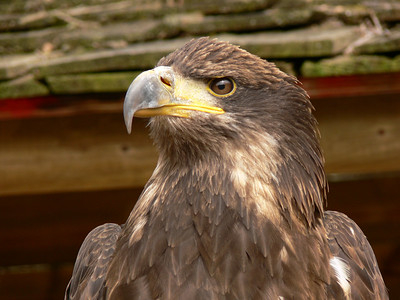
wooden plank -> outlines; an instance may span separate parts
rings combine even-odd
[[[313,78],[300,77],[299,79],[302,83],[305,90],[308,92],[312,99],[317,99],[339,97],[355,97],[377,95],[384,95],[400,93],[400,72],[396,72],[392,73],[377,74],[361,75],[356,75]]]
[[[29,98],[9,99],[4,99],[0,101],[0,120],[9,120],[27,118],[43,118],[60,117],[82,115],[102,113],[122,113],[124,94],[118,93],[103,93],[105,94],[68,96],[50,96]]]
[[[316,114],[322,137],[321,142],[325,155],[327,173],[359,174],[389,172],[400,172],[400,103],[397,95],[388,95],[384,97],[365,97],[322,99],[312,101],[316,108]]]
[[[3,100],[0,101],[0,120],[18,117],[47,117],[108,111],[117,112],[121,110],[124,93],[102,94],[63,96],[53,96]],[[339,98],[344,100],[350,97],[373,96],[384,96],[400,94],[400,72],[396,73],[378,74],[315,78],[306,78],[302,77],[299,79],[310,96],[313,102],[323,99]],[[279,60],[278,64],[284,63]]]
[[[145,121],[139,119],[134,121],[134,131],[132,135],[127,135],[121,112],[117,114],[99,114],[72,116],[63,118],[31,119],[25,119],[2,121],[0,125],[0,177],[0,195],[44,193],[62,191],[89,190],[136,187],[140,187],[144,185],[150,176],[155,166],[157,155],[145,127]]]
[[[118,100],[106,101],[101,98],[87,98],[80,100],[76,98],[38,98],[34,101],[28,100],[7,101],[0,115],[0,195],[27,194],[139,187],[143,186],[151,174],[155,166],[157,155],[145,127],[146,120],[135,119],[133,133],[130,137],[127,133],[123,123],[121,107],[121,94]],[[400,171],[400,103],[396,94],[383,97],[370,96],[347,98],[313,99],[317,115],[322,137],[321,143],[326,157],[326,170],[328,174],[340,174],[335,178],[347,178],[355,174],[374,174]],[[23,102],[20,108],[13,103]]]
[[[400,58],[398,57],[391,58],[383,55],[357,55],[359,56],[345,54],[316,61],[306,60],[301,67],[301,74],[306,77],[328,77],[341,76],[345,77],[358,74],[358,75],[381,74],[395,72],[400,72]]]

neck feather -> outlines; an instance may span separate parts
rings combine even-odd
[[[326,183],[320,152],[313,150],[297,152],[289,151],[280,147],[280,142],[271,136],[257,133],[246,134],[247,140],[253,142],[240,144],[225,142],[223,147],[206,147],[198,146],[192,149],[188,146],[184,149],[189,155],[185,157],[170,147],[167,151],[161,151],[158,165],[150,182],[156,183],[163,190],[157,191],[162,195],[168,195],[175,194],[179,188],[188,194],[189,199],[196,199],[196,195],[200,195],[198,200],[203,202],[205,194],[212,198],[218,196],[222,197],[223,204],[236,209],[241,215],[245,214],[243,210],[249,210],[269,219],[278,225],[283,219],[290,223],[300,221],[304,226],[309,227],[322,220]]]

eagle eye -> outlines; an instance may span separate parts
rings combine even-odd
[[[223,78],[218,78],[212,79],[209,83],[209,89],[212,94],[219,97],[225,97],[230,95],[234,93],[236,89],[236,85],[232,79],[225,77]]]

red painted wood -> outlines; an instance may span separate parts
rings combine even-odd
[[[62,116],[79,115],[89,113],[94,113],[111,112],[122,111],[124,95],[123,93],[118,93],[116,94],[104,94],[84,95],[62,96],[46,96],[30,98],[12,99],[0,99],[0,120],[23,118],[41,118]]]
[[[65,96],[56,96],[58,95],[31,98],[11,99],[0,99],[0,119],[44,117],[61,116],[109,111],[111,112],[122,111],[122,102],[124,98],[124,93],[113,93],[111,94],[75,95]],[[318,99],[340,97],[369,96],[377,96],[389,94],[400,94],[400,72],[396,73],[375,74],[363,75],[355,75],[335,77],[308,78],[300,77],[299,80],[312,99]]]
[[[312,99],[323,98],[363,96],[394,94],[400,93],[400,73],[387,73],[383,74],[355,75],[334,77],[308,78],[298,78],[303,85],[303,88],[307,91]]]

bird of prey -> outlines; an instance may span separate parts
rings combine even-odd
[[[344,214],[332,211],[324,211],[327,189],[316,119],[309,98],[296,79],[282,72],[273,64],[227,42],[204,37],[192,41],[160,60],[154,69],[142,73],[129,85],[124,104],[124,115],[127,128],[130,133],[133,117],[149,118],[150,134],[159,152],[158,164],[124,226],[105,224],[91,231],[81,246],[65,298],[70,299],[348,299],[389,299],[373,250],[359,227]]]

